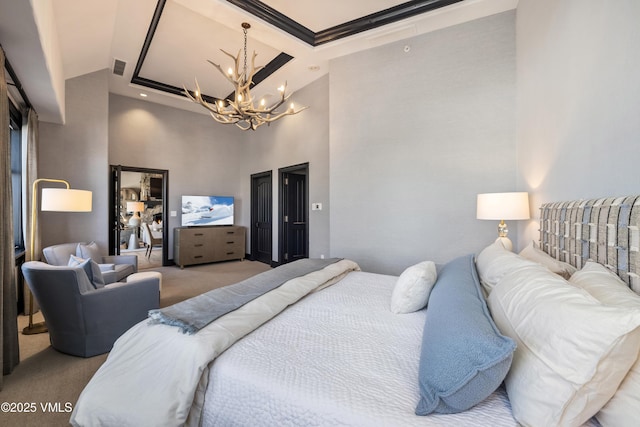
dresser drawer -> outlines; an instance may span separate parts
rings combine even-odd
[[[180,235],[180,239],[182,244],[186,243],[197,242],[202,242],[210,239],[210,235],[211,233],[206,230],[202,229],[187,229],[185,230],[181,230]]]
[[[183,259],[191,258],[200,259],[212,259],[212,249],[209,245],[199,244],[192,244],[194,245],[180,246],[180,258]]]
[[[215,257],[217,260],[242,259],[244,258],[244,240],[228,238],[217,244],[214,249]]]

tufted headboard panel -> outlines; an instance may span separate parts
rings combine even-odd
[[[543,250],[555,258],[570,263],[579,269],[587,261],[591,260],[606,266],[614,272],[636,292],[640,294],[640,196],[628,196],[597,199],[547,203],[540,207],[540,245]]]

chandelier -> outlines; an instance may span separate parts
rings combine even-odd
[[[220,65],[208,60],[234,87],[233,99],[217,99],[213,104],[204,100],[196,78],[195,81],[196,90],[192,93],[184,87],[184,92],[189,99],[207,109],[214,120],[224,124],[234,124],[243,130],[255,130],[263,124],[269,124],[285,116],[297,114],[309,107],[302,107],[296,110],[293,103],[284,106],[285,110],[280,111],[276,110],[287,102],[291,95],[286,95],[286,83],[278,88],[281,97],[274,105],[267,106],[265,98],[261,99],[258,106],[254,106],[254,99],[250,92],[250,88],[253,84],[252,80],[255,74],[263,68],[263,66],[255,67],[255,59],[257,54],[254,50],[251,62],[251,70],[247,74],[247,31],[251,26],[246,22],[242,24],[244,36],[244,61],[242,71],[240,67],[240,60],[241,50],[235,57],[221,48],[223,53],[234,60],[234,68],[229,68],[226,74]]]

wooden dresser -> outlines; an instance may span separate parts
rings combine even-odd
[[[190,265],[238,259],[242,260],[245,255],[245,228],[240,226],[216,226],[212,227],[178,227],[174,228],[174,262],[182,268],[186,265]]]

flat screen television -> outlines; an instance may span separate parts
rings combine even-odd
[[[182,195],[182,204],[181,225],[190,227],[197,226],[234,225],[234,197],[226,196],[192,196]]]

